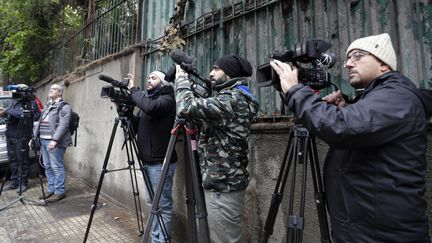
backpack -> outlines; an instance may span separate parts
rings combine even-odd
[[[76,132],[78,127],[79,127],[79,122],[80,118],[78,114],[71,109],[71,113],[69,123],[69,130],[71,134],[71,137],[75,132],[75,141],[74,146],[76,146],[77,134]],[[62,101],[59,105],[58,110],[57,108],[58,113],[62,108],[65,105],[69,103]]]

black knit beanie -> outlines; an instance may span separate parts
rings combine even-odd
[[[246,60],[236,55],[227,55],[220,58],[215,62],[215,66],[216,66],[223,70],[225,74],[229,76],[230,78],[241,77],[248,77],[252,75],[252,67],[250,63]]]

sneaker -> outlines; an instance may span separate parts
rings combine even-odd
[[[54,195],[47,199],[46,201],[49,203],[54,203],[59,201],[65,198],[65,194],[54,194]]]
[[[18,184],[16,184],[12,182],[10,183],[2,189],[4,190],[2,191],[7,191],[14,190],[18,188]]]
[[[39,196],[39,198],[40,200],[47,199],[54,195],[54,192],[47,192],[49,193],[45,194],[45,198],[43,195]]]
[[[28,190],[28,185],[22,185],[21,187],[21,193],[22,193]],[[20,192],[20,187],[18,186],[16,190],[17,194],[18,193]]]

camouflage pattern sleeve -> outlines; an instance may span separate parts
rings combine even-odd
[[[218,96],[214,97],[207,98],[195,97],[191,88],[191,83],[187,78],[183,77],[179,77],[175,82],[175,91],[177,107],[177,114],[179,117],[190,118],[205,120],[214,120],[230,119],[234,117],[234,114],[232,106],[232,96],[228,94],[219,94]]]

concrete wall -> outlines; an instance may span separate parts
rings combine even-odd
[[[71,104],[74,110],[78,112],[81,118],[78,136],[77,146],[68,148],[65,156],[67,171],[74,176],[79,178],[96,187],[102,172],[102,168],[115,118],[118,117],[115,104],[108,99],[99,98],[102,87],[109,84],[98,79],[99,74],[107,75],[119,80],[131,71],[139,76],[139,55],[132,53],[87,69],[81,72],[82,76],[73,79],[65,89],[64,99]],[[271,196],[275,187],[284,151],[287,146],[289,127],[287,123],[278,123],[274,124],[255,124],[250,139],[250,161],[249,170],[251,175],[250,182],[246,195],[246,215],[244,227],[245,242],[259,242],[265,222],[269,208]],[[173,193],[175,214],[174,221],[174,239],[178,242],[186,242],[186,228],[187,230],[185,195],[185,177],[182,153],[183,145],[181,139],[177,144],[177,151],[179,155]],[[106,174],[103,184],[102,192],[128,207],[134,212],[133,197],[131,191],[131,183],[129,171],[120,171]],[[313,190],[311,183],[310,170],[308,170],[305,217],[304,242],[319,242],[320,236],[315,205],[312,194]],[[284,242],[286,236],[288,204],[290,181],[287,181],[285,191],[276,221],[273,234],[269,242]],[[125,152],[121,149],[124,139],[122,130],[118,127],[107,166],[108,169],[127,167],[127,157]],[[49,87],[54,81],[49,81],[38,85],[37,95],[45,102]],[[322,141],[317,141],[319,161],[323,161],[327,147]],[[139,171],[137,175],[141,198],[144,199],[144,185],[142,176]],[[431,173],[428,173],[428,193],[432,186]],[[294,195],[296,200],[299,200],[298,182],[301,180],[297,179],[297,190]],[[428,161],[432,161],[432,151],[429,147]],[[432,135],[429,135],[429,144],[432,144]],[[431,193],[429,193],[427,201],[431,202]],[[302,171],[298,170],[296,174],[300,176]],[[432,217],[432,211],[429,206],[429,213]],[[148,216],[148,209],[143,210]]]

